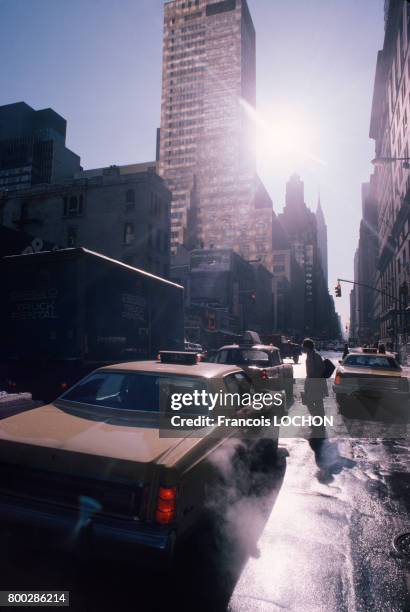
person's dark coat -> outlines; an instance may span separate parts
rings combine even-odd
[[[307,352],[306,365],[305,396],[307,401],[314,401],[322,399],[328,395],[328,391],[326,379],[324,377],[324,368],[325,370],[324,362],[320,354],[315,350]]]

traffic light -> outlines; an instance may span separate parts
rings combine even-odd
[[[335,296],[337,297],[341,297],[342,295],[341,286],[340,282],[338,282],[335,288]]]

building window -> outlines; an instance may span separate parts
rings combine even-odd
[[[124,228],[124,244],[128,244],[132,243],[135,237],[134,228],[134,224],[132,223],[125,223]]]
[[[150,212],[152,215],[156,216],[160,214],[161,212],[161,205],[159,199],[158,194],[154,193],[151,193]]]
[[[67,246],[72,248],[77,246],[77,228],[75,227],[70,227],[68,228],[67,237]]]
[[[126,203],[129,204],[135,204],[135,192],[133,189],[129,189],[126,193]]]
[[[77,196],[75,195],[63,197],[63,215],[66,217],[71,217],[75,216],[82,215],[83,211],[83,194]]]

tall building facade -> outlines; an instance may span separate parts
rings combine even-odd
[[[304,201],[304,185],[299,176],[294,173],[286,185],[286,199],[284,209],[279,218],[289,237],[293,254],[304,274],[305,331],[312,334],[314,329],[315,309],[315,281],[314,277],[317,273],[317,269],[320,264],[318,255],[316,222],[314,213],[308,209]]]
[[[374,85],[372,109],[370,125],[370,136],[375,142],[376,159],[380,161],[375,165],[374,182],[379,242],[378,253],[378,270],[377,287],[380,291],[379,298],[380,340],[386,343],[391,343],[401,355],[404,361],[410,353],[409,339],[410,325],[409,299],[410,269],[410,167],[396,158],[409,158],[410,148],[410,3],[399,0],[390,0],[385,2],[385,33],[383,47],[378,53]]]
[[[292,336],[296,339],[301,340],[304,334],[305,282],[304,273],[301,267],[296,261],[292,247],[291,240],[279,221],[275,216],[273,226],[273,265],[274,327],[275,332]]]
[[[358,330],[359,326],[358,298],[358,285],[354,284],[352,289],[350,293],[350,316],[349,337],[355,341],[353,342],[359,342]],[[359,249],[357,248],[354,255],[354,275],[353,279],[356,284],[359,280]]]
[[[14,104],[0,106],[0,190],[19,190],[43,183],[51,183],[72,176],[76,172],[81,170],[80,157],[71,151],[65,146],[66,132],[66,120],[50,108],[35,110],[22,101]]]
[[[354,325],[354,334],[350,336],[356,338],[362,343],[372,344],[378,340],[379,336],[377,308],[378,308],[377,293],[373,288],[377,288],[377,282],[378,272],[377,268],[378,254],[378,217],[377,202],[375,198],[375,178],[372,174],[370,182],[362,184],[362,219],[360,225],[359,239],[354,261],[354,279],[357,284],[354,288],[351,305],[351,329]]]
[[[304,334],[322,338],[337,337],[339,333],[333,303],[329,294],[327,284],[325,280],[322,261],[322,255],[319,248],[318,227],[316,215],[307,206],[304,200],[304,184],[298,175],[293,174],[286,185],[286,202],[283,211],[277,218],[287,234],[292,254],[302,273],[303,279],[303,328],[299,331]]]
[[[185,327],[187,339],[200,342],[208,347],[217,348],[221,345],[239,341],[241,331],[251,329],[263,334],[271,334],[273,327],[273,315],[272,274],[262,265],[246,261],[232,249],[195,249],[190,251],[181,248],[172,260],[171,279],[185,287],[186,322]]]
[[[320,198],[319,198],[316,212],[317,234],[319,253],[323,274],[326,285],[328,284],[328,250],[327,231],[327,227],[323,211],[321,204]]]
[[[252,127],[256,96],[255,31],[246,0],[165,0],[164,14],[163,69],[160,144],[160,172],[172,193],[171,227],[171,246],[174,253],[178,246],[187,242],[208,248],[232,248],[246,259],[257,260],[272,271],[272,203],[256,172]],[[195,190],[196,220],[194,226],[188,222],[193,190]]]

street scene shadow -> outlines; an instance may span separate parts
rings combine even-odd
[[[338,446],[336,442],[332,442],[326,438],[309,438],[309,444],[315,455],[315,460],[316,464],[319,469],[315,477],[323,484],[327,484],[333,481],[335,475],[340,473],[344,469],[352,469],[356,464],[354,461],[339,454]]]

